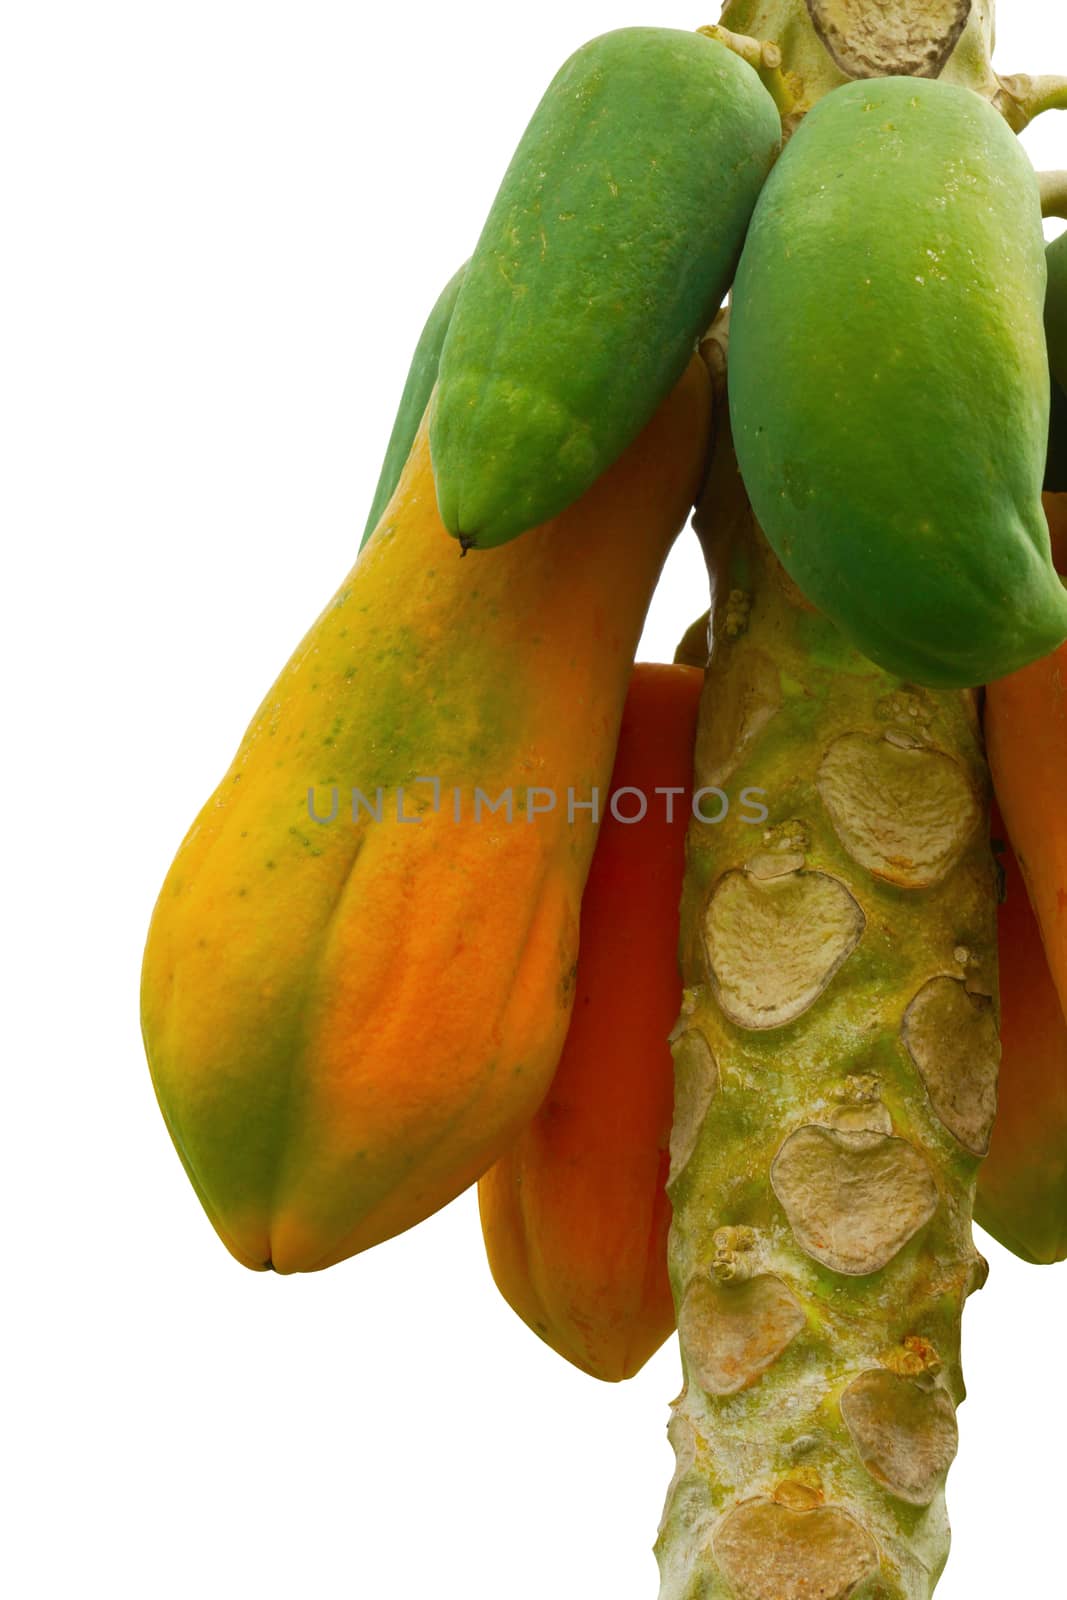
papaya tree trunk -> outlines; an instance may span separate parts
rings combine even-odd
[[[668,1429],[678,1458],[657,1541],[663,1600],[917,1600],[930,1594],[949,1550],[943,1480],[956,1449],[962,1303],[985,1274],[970,1232],[977,1166],[989,1142],[996,1097],[996,884],[987,823],[988,784],[973,693],[922,691],[889,676],[852,649],[791,583],[755,524],[723,424],[698,524],[713,584],[712,645],[698,731],[694,786],[707,820],[691,822],[682,915],[683,1011],[675,1030],[676,1096],[669,1189],[674,1211],[669,1254],[685,1381]]]
[[[936,78],[968,87],[993,102],[1016,133],[1045,110],[1067,108],[1067,78],[1059,74],[999,74],[992,68],[995,0],[725,0],[718,24],[701,30],[734,47],[759,73],[779,106],[786,138],[816,100],[836,86],[849,80],[900,75]]]
[[[718,24],[705,30],[741,51],[760,74],[781,108],[786,136],[818,98],[839,84],[858,78],[898,75],[936,77],[963,84],[990,99],[998,100],[1005,91],[991,64],[994,26],[994,0],[726,0]],[[1032,80],[1024,79],[1009,84],[1024,99]],[[766,45],[774,46],[768,58]]]
[[[988,836],[989,787],[974,692],[928,691],[890,676],[853,650],[789,580],[757,525],[738,473],[726,416],[726,312],[703,347],[717,390],[719,437],[697,521],[712,581],[711,642],[695,752],[694,797],[704,814],[690,824],[681,922],[682,1012],[672,1036],[676,1079],[669,1190],[674,1212],[668,1253],[685,1379],[668,1428],[677,1458],[656,1544],[664,1600],[927,1600],[949,1554],[944,1482],[957,1446],[962,1308],[987,1271],[971,1237],[976,1178],[994,1124],[998,1062],[997,876]],[[787,138],[819,97],[847,80],[900,74],[943,78],[989,98],[1017,133],[1041,110],[1067,106],[1067,78],[993,71],[993,0],[727,0],[719,24],[706,30],[746,56],[776,98]],[[682,641],[683,659],[701,658],[705,618]]]
[[[894,679],[852,650],[789,580],[755,522],[738,473],[726,418],[726,313],[703,348],[718,387],[720,435],[697,521],[712,580],[711,645],[695,755],[694,791],[706,818],[690,824],[680,946],[685,1000],[672,1040],[677,1075],[669,1189],[673,1210],[669,1255],[685,1380],[668,1428],[677,1459],[656,1545],[665,1600],[926,1600],[949,1553],[944,1481],[957,1446],[962,1305],[986,1274],[971,1231],[977,1169],[993,1129],[998,1061],[996,874],[988,837],[989,785],[973,692],[932,692]],[[945,78],[990,98],[1017,132],[1040,110],[1067,103],[1067,81],[993,72],[993,0],[728,0],[714,34],[746,56],[776,96],[787,138],[819,97],[849,79],[899,74]],[[680,648],[699,656],[705,631],[697,623]]]

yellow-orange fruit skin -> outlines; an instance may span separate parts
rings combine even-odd
[[[707,375],[696,360],[642,435],[582,500],[532,538],[463,559],[438,517],[424,421],[397,489],[358,562],[304,639],[256,714],[227,773],[187,834],[162,888],[149,932],[142,977],[142,1028],[158,1100],[187,1172],[223,1242],[243,1264],[286,1272],[323,1268],[414,1225],[477,1179],[542,1100],[563,1044],[573,993],[579,902],[595,837],[588,811],[567,820],[567,787],[581,799],[608,779],[634,649],[657,573],[700,485],[711,415]],[[473,810],[476,786],[493,800],[512,787],[514,815]],[[541,814],[524,804],[533,785],[555,791],[560,803]],[[312,820],[307,797],[326,816],[336,786],[340,809],[329,826]],[[380,822],[349,802],[353,788],[382,807]]]
[[[999,909],[999,952],[1002,1056],[998,1092],[998,1109],[989,1153],[979,1172],[975,1218],[1001,1241],[1025,1259],[1044,1264],[1067,1258],[1067,751],[1067,645],[1051,655],[986,687],[984,711],[985,741],[997,799],[992,818],[993,839],[1001,839],[1005,897]],[[1045,493],[1043,500],[1057,572],[1067,572],[1067,493]]]
[[[534,1118],[479,1183],[479,1205],[488,1258],[497,1285],[517,1314],[554,1349],[582,1370],[610,1382],[633,1376],[669,1335],[676,1324],[665,1256],[671,1209],[665,1192],[673,1099],[673,1067],[668,1038],[680,1008],[681,985],[676,952],[694,737],[703,673],[691,667],[639,665],[632,674],[610,789],[636,788],[649,804],[645,819],[627,824],[606,812],[582,901],[575,1005],[560,1063],[547,1096]],[[632,794],[619,799],[622,814],[636,815],[640,802]],[[675,787],[671,822],[659,788]]]
[[[1002,1243],[1027,1260],[1045,1265],[1067,1258],[1067,1024],[1046,961],[1040,933],[1019,867],[995,805],[990,828],[1004,875],[1004,895],[998,914],[1001,1053],[997,1112],[989,1151],[979,1171],[975,1218]]]
[[[997,801],[1038,921],[1048,963],[1063,1009],[1067,1013],[1067,642],[1043,658],[1014,673],[986,685],[984,725],[988,759]],[[1067,495],[1045,495],[1044,504],[1051,531],[1054,558],[1061,571],[1067,566],[1067,521],[1063,508]]]

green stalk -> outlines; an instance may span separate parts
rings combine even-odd
[[[678,1457],[657,1544],[664,1600],[919,1600],[930,1595],[949,1551],[943,1480],[956,1449],[962,1303],[985,1274],[970,1233],[976,1175],[994,1120],[996,1069],[996,877],[986,829],[988,782],[972,693],[921,691],[888,676],[851,649],[794,588],[754,523],[723,423],[698,524],[713,580],[713,639],[696,748],[695,787],[727,792],[731,806],[722,822],[691,823],[682,916],[683,1012],[675,1031],[676,1107],[669,1192],[675,1209],[669,1249],[685,1382],[668,1429]],[[714,818],[723,802],[709,793],[703,810]]]
[[[994,0],[725,0],[719,24],[701,29],[740,53],[759,74],[778,104],[786,138],[813,103],[833,88],[852,79],[896,75],[931,77],[966,86],[993,102],[1015,132],[1019,133],[1037,116],[1048,110],[1067,109],[1067,77],[1058,74],[1001,76],[993,69]]]
[[[725,317],[702,347],[718,389],[720,434],[697,522],[712,579],[711,645],[696,749],[694,783],[715,821],[691,823],[682,911],[683,1010],[673,1035],[676,1093],[669,1186],[674,1212],[669,1251],[685,1382],[668,1430],[678,1459],[656,1543],[665,1600],[928,1600],[949,1552],[944,1482],[956,1449],[962,1305],[986,1273],[971,1236],[976,1176],[995,1118],[997,1069],[996,876],[987,834],[989,785],[973,693],[929,692],[891,678],[850,648],[790,582],[755,523],[737,469],[725,416]],[[1017,131],[1042,110],[1067,104],[1067,80],[995,74],[993,0],[728,0],[714,33],[751,62],[777,98],[787,136],[818,98],[849,79],[898,73],[941,77],[988,97]],[[684,659],[700,660],[706,635],[703,618],[679,646]],[[1047,180],[1045,210],[1060,203],[1062,184]]]
[[[990,99],[998,99],[1002,86],[991,65],[993,42],[993,0],[833,0],[726,0],[718,25],[705,30],[737,50],[757,70],[781,109],[786,136],[819,98],[838,85],[856,78],[895,75],[922,75],[964,84]]]
[[[1061,170],[1045,171],[1038,174],[1041,198],[1042,213],[1043,217],[1052,217],[1067,218],[1067,171]]]

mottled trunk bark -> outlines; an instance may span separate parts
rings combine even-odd
[[[957,1445],[955,1410],[964,1393],[959,1357],[962,1304],[985,1275],[971,1230],[976,1176],[995,1118],[997,1065],[996,874],[987,834],[989,788],[973,694],[928,692],[889,677],[851,649],[795,589],[755,524],[737,470],[725,417],[725,320],[704,345],[719,391],[720,437],[698,521],[712,580],[711,643],[693,782],[712,821],[691,824],[682,917],[683,1011],[675,1030],[676,1096],[669,1191],[675,1211],[669,1251],[685,1381],[669,1427],[678,1460],[656,1544],[666,1600],[927,1600],[949,1552],[943,1483]],[[993,0],[728,0],[714,34],[747,58],[776,97],[787,138],[819,97],[848,79],[900,74],[940,77],[990,98],[1017,132],[1044,109],[1067,106],[1067,78],[995,74]],[[704,628],[695,623],[680,646],[681,659],[700,660]],[[1057,174],[1044,182],[1045,210],[1061,206],[1065,184]]]
[[[682,919],[684,1006],[674,1037],[677,1080],[670,1191],[675,1213],[669,1251],[685,1380],[669,1429],[678,1459],[657,1542],[664,1600],[917,1600],[930,1594],[948,1552],[943,1480],[956,1448],[955,1407],[964,1394],[959,1358],[961,1307],[984,1273],[970,1233],[976,1174],[996,1111],[996,877],[987,835],[987,780],[973,694],[926,692],[891,678],[853,651],[795,589],[754,524],[724,427],[699,521],[713,579],[713,640],[697,744],[695,780],[709,818],[731,803],[723,821],[691,824]]]
[[[807,110],[827,91],[850,79],[894,75],[928,76],[964,84],[990,99],[999,98],[1003,89],[991,65],[994,29],[992,0],[726,0],[718,24],[708,30],[731,42],[756,67],[781,107],[787,135]],[[777,54],[763,63],[751,47],[755,41],[774,43]],[[1011,80],[1021,94],[1029,93],[1030,79]]]

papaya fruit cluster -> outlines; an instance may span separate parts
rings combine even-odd
[[[287,1272],[325,1267],[417,1223],[484,1174],[540,1107],[560,1060],[575,993],[580,903],[597,829],[592,795],[606,794],[637,640],[660,567],[702,485],[710,433],[710,383],[694,346],[729,288],[756,198],[780,147],[780,116],[753,69],[718,42],[674,30],[635,27],[607,35],[578,50],[553,81],[523,138],[471,257],[444,290],[420,337],[393,428],[358,561],[265,698],[221,783],[192,826],[165,881],[149,930],[142,980],[143,1035],[159,1103],[192,1183],[223,1241],[244,1264]]]
[[[831,89],[783,143],[780,110],[755,68],[719,39],[660,28],[626,28],[591,41],[561,68],[525,132],[470,256],[439,296],[414,353],[356,563],[284,667],[174,858],[151,920],[142,975],[142,1028],[157,1099],[188,1177],[225,1246],[247,1267],[320,1270],[394,1236],[477,1183],[484,1242],[499,1290],[541,1339],[582,1370],[609,1382],[633,1375],[673,1330],[667,1183],[693,1120],[683,1101],[706,1071],[685,1028],[677,951],[707,619],[693,626],[672,666],[633,666],[641,629],[664,559],[703,490],[715,428],[729,431],[750,509],[803,602],[905,688],[984,691],[984,726],[999,811],[1001,1104],[979,1185],[978,1218],[1011,1249],[1037,1263],[1067,1257],[1067,610],[1064,498],[1048,491],[1067,486],[1067,244],[1044,247],[1036,176],[999,113],[972,91],[930,78],[870,78]],[[729,384],[715,390],[698,346],[729,292]],[[626,793],[645,805],[638,819],[613,806]]]

